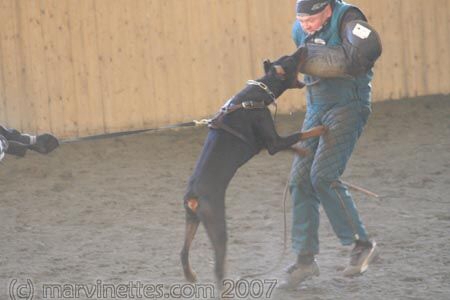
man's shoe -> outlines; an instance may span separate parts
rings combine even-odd
[[[30,149],[39,153],[44,154],[48,154],[59,146],[59,142],[57,138],[54,136],[50,134],[45,133],[45,134],[38,135],[35,139],[36,141],[29,146],[29,150]]]
[[[290,266],[286,269],[286,273],[284,277],[278,286],[278,288],[283,289],[294,289],[302,282],[311,278],[315,276],[319,276],[320,273],[319,268],[315,260],[308,264],[302,264],[296,263]]]
[[[363,273],[367,270],[369,265],[372,261],[372,260],[378,256],[378,250],[376,247],[376,241],[369,242],[369,241],[365,242],[361,242],[357,241],[354,248],[352,250],[350,256],[350,261],[348,265],[343,272],[344,276],[353,276],[358,275]]]
[[[4,155],[8,148],[8,142],[6,138],[4,136],[0,135],[0,162],[3,159]]]

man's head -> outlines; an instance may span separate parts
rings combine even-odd
[[[296,10],[297,14],[297,19],[300,23],[303,29],[306,33],[311,34],[321,29],[324,24],[332,15],[331,0],[297,0]]]

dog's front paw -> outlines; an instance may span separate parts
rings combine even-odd
[[[301,138],[302,140],[315,137],[318,137],[324,134],[328,131],[328,128],[325,126],[321,125],[312,128],[306,131],[302,132],[302,136]]]
[[[296,145],[291,146],[291,149],[298,155],[302,157],[305,157],[309,155],[310,151],[307,149],[302,147],[298,144],[294,144]]]

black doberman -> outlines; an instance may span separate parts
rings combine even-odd
[[[181,252],[181,259],[186,279],[191,282],[196,282],[196,276],[191,268],[189,260],[189,249],[200,222],[202,222],[212,243],[215,254],[215,275],[219,287],[224,277],[224,265],[227,237],[225,215],[225,192],[230,181],[239,167],[245,163],[265,147],[271,155],[281,150],[287,149],[301,140],[319,136],[325,132],[326,128],[320,125],[306,132],[297,132],[285,137],[280,137],[276,131],[270,111],[267,107],[286,90],[292,88],[301,88],[305,85],[300,83],[297,78],[299,65],[301,60],[301,50],[299,49],[292,55],[282,57],[272,63],[268,61],[264,62],[265,75],[256,81],[250,81],[248,85],[231,99],[211,122],[209,131],[200,156],[196,164],[193,174],[190,178],[187,191],[184,197],[184,203],[186,211],[186,228],[184,246]]]

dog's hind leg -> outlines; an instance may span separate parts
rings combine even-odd
[[[203,203],[199,208],[198,214],[201,221],[204,225],[210,240],[213,246],[215,257],[215,274],[218,292],[222,290],[223,281],[225,272],[225,263],[226,249],[227,237],[225,217],[225,209],[222,200],[222,203],[213,202],[213,206],[211,203]]]
[[[183,248],[181,252],[181,260],[185,277],[187,281],[194,283],[197,279],[195,272],[192,270],[189,259],[189,252],[191,244],[195,236],[198,226],[200,222],[198,218],[195,214],[197,209],[198,203],[197,199],[189,199],[186,203],[186,218],[185,239]]]

